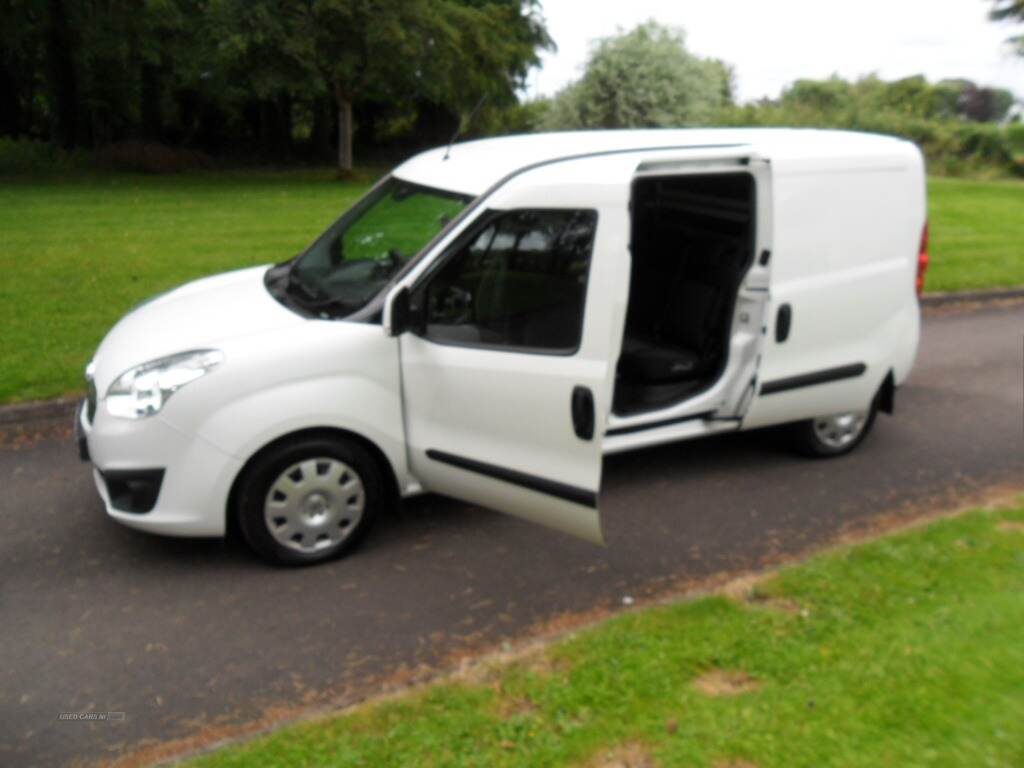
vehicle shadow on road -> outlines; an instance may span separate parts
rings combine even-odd
[[[684,484],[691,478],[707,476],[709,472],[733,472],[754,462],[763,466],[795,461],[777,431],[765,430],[665,445],[608,457],[604,460],[602,503],[607,525],[615,529],[619,506],[628,505],[630,497],[653,486],[663,489],[667,480],[673,485]],[[453,549],[498,537],[514,546],[521,538],[525,543],[535,534],[531,527],[456,500],[428,493],[409,499],[377,522],[361,545],[352,567],[360,560],[370,562],[394,556],[396,552],[443,542]],[[237,529],[231,525],[226,539],[182,539],[159,537],[128,529],[117,528],[110,536],[116,549],[129,559],[179,568],[224,571],[246,571],[270,567],[258,560],[249,550]]]

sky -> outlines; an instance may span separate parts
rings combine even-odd
[[[875,72],[886,80],[924,73],[931,81],[962,76],[983,84],[1009,88],[1024,100],[1024,58],[1011,52],[1004,42],[1011,34],[1024,32],[1020,26],[988,21],[989,3],[985,0],[863,0],[839,3],[834,0],[611,0],[543,0],[543,12],[559,51],[542,56],[542,67],[532,73],[527,90],[528,96],[552,95],[580,75],[592,41],[628,30],[649,19],[685,29],[688,49],[700,55],[720,58],[734,66],[737,77],[737,97],[741,101],[778,96],[784,86],[798,78],[826,78],[836,73],[847,79]]]

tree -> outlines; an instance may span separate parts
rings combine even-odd
[[[47,77],[51,99],[51,132],[58,142],[69,148],[79,142],[83,131],[79,118],[78,73],[75,66],[74,53],[77,43],[64,0],[48,0],[45,27]]]
[[[201,35],[202,71],[187,78],[194,88],[218,104],[241,123],[265,153],[280,159],[289,156],[294,130],[294,113],[299,105],[307,105],[315,122],[320,116],[327,89],[317,65],[314,32],[309,3],[292,0],[209,0],[201,16],[205,22]]]
[[[43,126],[50,122],[42,113],[40,105],[47,102],[48,80],[46,76],[47,62],[44,53],[44,31],[47,25],[48,9],[46,5],[30,0],[0,0],[0,134],[15,137],[40,135]]]
[[[997,21],[1024,22],[1024,0],[993,0],[993,7],[990,13],[990,18]],[[1024,55],[1024,35],[1019,35],[1010,38],[1010,42],[1016,45],[1021,55]]]
[[[958,101],[958,114],[967,119],[978,122],[998,122],[1006,115],[1015,101],[1013,93],[1005,89],[981,87],[969,82],[960,93]]]
[[[537,0],[118,0],[0,0],[0,135],[42,138],[73,148],[136,140],[181,144],[216,152],[228,147],[233,153],[287,159],[297,140],[326,151],[331,133],[339,134],[339,168],[351,169],[354,114],[365,117],[364,143],[370,146],[377,118],[408,133],[432,118],[439,131],[456,124],[484,95],[495,108],[512,105],[529,69],[538,63],[538,50],[551,46]]]
[[[396,103],[423,102],[463,109],[483,96],[498,100],[510,100],[531,66],[537,64],[537,47],[551,44],[537,13],[536,1],[500,0],[314,0],[309,17],[317,66],[335,101],[338,114],[338,168],[344,174],[352,169],[353,104],[362,98]]]
[[[712,119],[718,109],[732,102],[732,70],[720,60],[700,58],[686,50],[683,31],[662,26],[652,20],[628,32],[598,41],[587,62],[583,76],[558,94],[553,100],[544,119],[545,127],[557,129],[586,128],[664,127],[706,123]]]

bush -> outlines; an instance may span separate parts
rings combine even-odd
[[[12,139],[0,137],[0,175],[52,175],[93,171],[100,169],[158,174],[175,173],[191,170],[211,168],[215,165],[209,156],[199,151],[173,147],[151,142],[127,141],[108,145],[93,154],[82,150],[69,151],[41,141]]]
[[[212,168],[214,164],[209,156],[200,151],[173,147],[157,143],[131,140],[108,145],[98,152],[97,161],[103,166],[122,171],[139,172],[157,174],[179,173],[187,170],[206,169]]]
[[[1004,127],[1006,140],[1017,174],[1024,176],[1024,123],[1014,124]]]
[[[15,175],[50,174],[81,170],[89,166],[90,158],[81,151],[71,152],[42,141],[22,140],[0,137],[0,175]]]
[[[827,128],[863,131],[898,136],[915,142],[925,154],[931,172],[946,175],[1009,175],[1024,176],[1024,125],[1003,126],[990,123],[979,123],[956,119],[943,120],[922,118],[894,112],[874,111],[852,107],[836,110],[822,111],[806,103],[780,104],[774,102],[723,109],[717,116],[718,124],[734,126],[778,126]]]

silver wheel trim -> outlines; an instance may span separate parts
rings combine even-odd
[[[840,414],[816,418],[812,421],[814,433],[819,441],[826,446],[833,449],[841,449],[853,443],[860,435],[864,429],[867,422],[868,412],[848,412]]]
[[[333,457],[317,457],[304,460],[288,467],[273,481],[265,499],[264,514],[266,529],[279,544],[301,553],[321,552],[338,547],[357,527],[364,513],[366,495],[362,479],[350,466]]]

